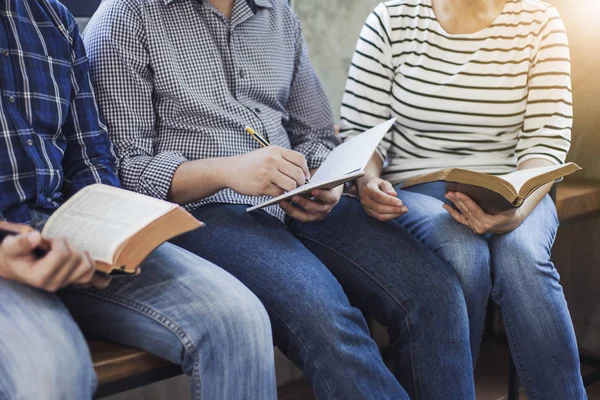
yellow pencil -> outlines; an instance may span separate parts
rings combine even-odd
[[[246,127],[245,129],[247,133],[249,133],[261,146],[266,147],[270,146],[270,143],[260,135],[251,128],[250,127]]]

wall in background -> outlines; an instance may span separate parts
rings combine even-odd
[[[368,15],[380,1],[374,0],[294,0],[293,5],[296,12],[302,21],[304,34],[308,45],[313,64],[326,89],[337,121],[339,117],[341,100],[352,55],[362,26]]]
[[[572,148],[568,159],[577,162],[586,169],[578,174],[578,178],[587,178],[600,179],[600,80],[597,73],[600,69],[600,23],[600,0],[551,0],[550,2],[558,8],[565,22],[569,36],[572,64],[572,75],[575,113]]]

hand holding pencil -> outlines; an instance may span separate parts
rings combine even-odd
[[[248,133],[263,147],[269,147],[270,143],[264,138],[256,132],[251,128],[247,126],[245,129],[247,133]],[[305,184],[309,184],[310,182],[309,178],[307,177],[305,181]]]
[[[274,145],[270,145],[263,137],[252,135],[261,146],[260,149],[233,157],[222,165],[221,176],[221,182],[225,187],[230,188],[238,193],[250,196],[268,196],[275,197],[305,184],[306,180],[311,177],[306,159],[301,153]]]

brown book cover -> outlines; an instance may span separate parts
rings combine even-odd
[[[523,170],[504,175],[491,175],[458,168],[448,168],[410,178],[403,182],[401,187],[404,188],[432,182],[446,182],[446,191],[461,192],[472,198],[483,210],[490,214],[494,214],[520,207],[527,198],[536,190],[548,183],[559,180],[582,169],[572,162],[567,164]]]
[[[196,219],[179,205],[105,185],[97,184],[84,188],[54,212],[42,231],[42,235],[47,238],[60,237],[68,238],[79,251],[88,251],[96,262],[98,271],[108,274],[133,274],[142,261],[157,247],[168,240],[183,233],[202,227],[204,224]]]

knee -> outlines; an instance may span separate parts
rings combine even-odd
[[[469,231],[451,235],[447,235],[445,240],[440,247],[437,253],[442,259],[448,262],[456,274],[466,298],[470,300],[474,297],[485,297],[486,300],[490,293],[492,286],[490,268],[491,260],[489,247],[487,242],[484,238]]]
[[[550,251],[537,241],[514,235],[507,234],[494,238],[491,243],[493,274],[494,278],[493,287],[493,294],[495,298],[501,298],[504,293],[522,294],[530,297],[538,293],[542,294],[548,287],[549,281],[558,284],[559,276],[550,259]]]
[[[240,283],[235,291],[228,291],[217,304],[214,305],[214,309],[211,314],[213,319],[210,329],[212,331],[216,326],[221,328],[215,330],[221,334],[220,340],[224,340],[233,346],[246,346],[250,345],[262,348],[272,348],[271,326],[268,314],[260,300],[248,289]]]

